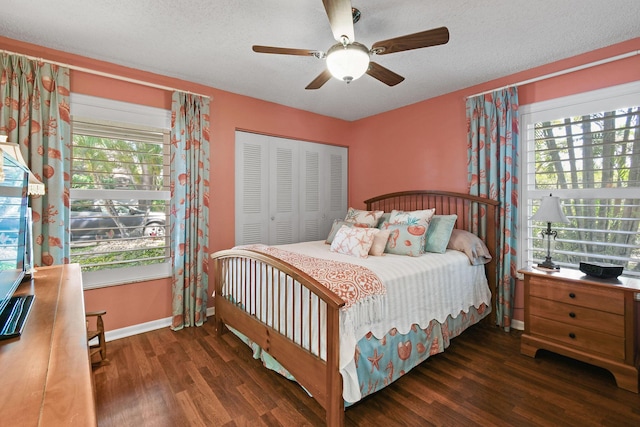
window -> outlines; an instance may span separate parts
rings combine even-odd
[[[524,166],[522,170],[522,210],[521,229],[526,234],[520,238],[521,251],[527,264],[533,264],[543,260],[546,252],[540,234],[545,224],[528,220],[535,211],[542,196],[552,194],[561,198],[569,224],[551,224],[558,234],[552,256],[554,262],[562,266],[577,268],[581,261],[606,262],[624,266],[624,275],[640,277],[640,82],[526,106],[520,110],[523,133]]]
[[[72,95],[72,126],[73,140],[71,154],[70,230],[71,262],[78,262],[82,267],[85,288],[97,287],[169,276],[169,220],[168,209],[170,197],[169,158],[169,128],[150,127],[135,123],[102,120],[100,109],[90,111],[101,118],[86,118],[74,113]],[[120,120],[130,116],[116,114]],[[88,112],[81,107],[76,110]]]

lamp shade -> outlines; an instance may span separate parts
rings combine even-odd
[[[20,151],[18,144],[6,142],[7,138],[6,136],[0,136],[0,150],[6,153],[15,159],[16,161],[29,170],[28,185],[28,195],[45,195],[45,185],[39,180],[35,176],[28,167]]]
[[[355,42],[347,45],[337,44],[331,47],[327,53],[326,61],[328,69],[332,76],[348,83],[361,77],[368,69],[370,60],[368,48],[359,43]]]
[[[531,220],[552,223],[571,223],[564,214],[560,201],[560,198],[555,196],[550,195],[542,197],[540,206],[536,212],[531,218]]]

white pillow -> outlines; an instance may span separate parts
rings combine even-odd
[[[345,221],[355,223],[367,224],[371,227],[375,227],[378,225],[378,221],[384,212],[385,211],[370,211],[355,209],[350,207],[345,217]]]
[[[330,251],[362,258],[367,258],[375,237],[380,231],[378,228],[366,228],[350,227],[343,225],[338,231],[330,247]]]
[[[427,227],[429,226],[429,223],[435,212],[435,208],[431,209],[411,211],[406,211],[392,210],[388,223],[392,224],[423,225]]]
[[[343,220],[335,219],[333,223],[329,234],[325,242],[327,244],[331,244],[337,233],[340,228],[344,225],[351,227],[355,227],[370,228],[369,224],[354,223]]]

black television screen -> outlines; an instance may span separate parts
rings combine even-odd
[[[12,300],[13,295],[25,274],[25,251],[26,247],[28,198],[27,194],[28,182],[28,171],[10,156],[2,153],[2,166],[0,170],[0,336],[9,329],[9,336],[14,336],[15,325],[2,325],[3,321],[11,323],[15,321],[8,311],[14,311],[12,305],[15,305],[15,299]],[[21,300],[19,305],[24,304]]]

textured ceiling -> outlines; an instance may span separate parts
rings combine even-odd
[[[255,44],[326,51],[334,42],[322,0],[109,0],[93,1],[61,0],[3,0],[0,16],[0,35],[35,44],[181,79],[345,120],[356,120],[558,60],[640,36],[640,0],[486,0],[482,1],[466,0],[352,0],[352,5],[361,10],[362,18],[355,26],[355,40],[369,47],[377,41],[443,26],[450,30],[450,42],[444,45],[375,57],[376,62],[405,77],[405,81],[394,87],[389,87],[366,75],[348,85],[333,78],[317,91],[303,89],[324,69],[324,61],[311,57],[252,53],[251,46]]]

